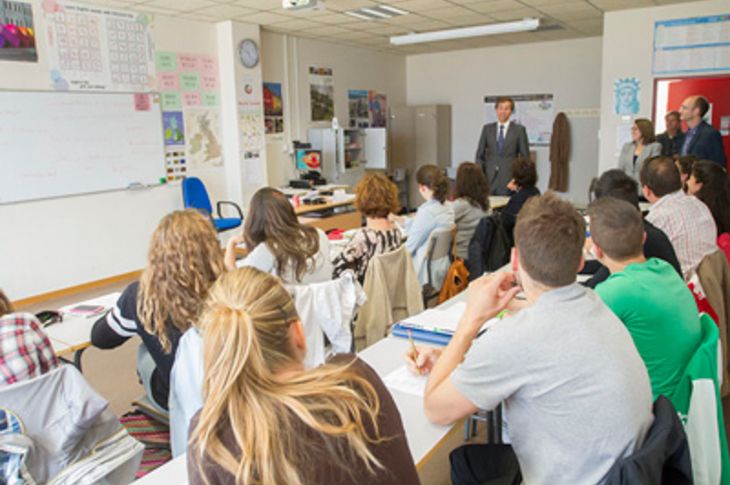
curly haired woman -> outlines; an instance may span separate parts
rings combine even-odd
[[[131,337],[138,334],[142,341],[137,358],[137,369],[149,398],[158,407],[164,410],[168,409],[168,401],[171,371],[179,338],[196,321],[210,287],[224,270],[223,254],[214,228],[208,219],[195,210],[175,211],[162,219],[153,234],[148,254],[148,262],[139,280],[132,283],[124,290],[112,311],[94,323],[91,336],[92,344],[96,347],[106,349],[118,347]]]

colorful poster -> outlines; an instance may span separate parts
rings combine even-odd
[[[217,107],[219,103],[219,83],[217,62],[214,56],[168,52],[156,52],[157,76],[157,88],[163,95],[163,109],[172,111],[181,109],[181,106],[205,107]],[[176,107],[164,105],[165,99],[169,102],[176,101]]]
[[[148,16],[140,13],[53,0],[45,0],[43,4],[47,33],[51,82],[54,89],[146,92],[151,90],[155,64]]]
[[[354,128],[366,128],[370,126],[369,108],[368,99],[368,90],[348,90],[349,127]]]
[[[187,162],[184,146],[174,145],[165,147],[166,175],[167,181],[170,182],[181,180],[185,178],[187,174],[187,167],[186,160]]]
[[[554,96],[550,94],[528,94],[524,95],[510,95],[516,105],[510,120],[525,126],[530,144],[536,146],[549,146],[552,133],[552,127],[554,120]],[[488,96],[484,98],[486,117],[486,123],[496,122],[495,102],[499,96]]]
[[[311,120],[315,122],[320,121],[331,121],[334,116],[334,89],[333,72],[332,68],[323,67],[309,66]]]
[[[36,49],[35,32],[33,25],[32,7],[30,3],[5,0],[0,2],[0,61],[14,61],[37,62],[38,58]]]
[[[265,134],[276,134],[283,133],[283,108],[282,87],[281,83],[270,83],[264,82],[263,87],[264,110],[265,124]]]
[[[386,127],[387,123],[387,95],[373,91],[368,91],[368,98],[370,127]]]
[[[221,144],[219,140],[220,127],[219,114],[218,110],[189,108],[184,111],[185,144],[188,161],[193,168],[201,168],[217,166],[222,166],[223,162]]]
[[[179,145],[184,145],[185,142],[184,131],[183,112],[178,111],[172,112],[163,112],[164,142],[166,146]]]

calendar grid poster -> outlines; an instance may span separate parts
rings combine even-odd
[[[102,91],[123,91],[148,92],[154,87],[154,63],[153,48],[149,26],[149,17],[145,14],[67,2],[58,2],[51,0],[43,3],[47,32],[50,67],[50,81],[55,90]]]

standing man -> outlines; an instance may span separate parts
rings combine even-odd
[[[658,135],[657,134],[656,141],[662,145],[661,156],[668,156],[674,158],[674,156],[680,154],[685,139],[685,135],[681,130],[681,126],[680,113],[677,111],[671,111],[665,115],[666,132]]]
[[[709,110],[709,102],[702,96],[694,95],[685,99],[680,108],[681,119],[687,123],[688,129],[681,151],[681,155],[694,155],[701,159],[705,159],[710,160],[724,167],[726,166],[726,159],[722,139],[720,133],[702,119]]]
[[[506,186],[512,178],[511,169],[512,160],[519,157],[529,158],[529,144],[525,127],[509,120],[514,109],[514,101],[508,97],[500,97],[496,99],[495,108],[498,121],[484,125],[482,130],[476,155],[476,163],[480,164],[490,183],[492,195],[509,195],[510,191]]]

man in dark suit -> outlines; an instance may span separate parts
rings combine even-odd
[[[686,122],[689,128],[685,136],[685,140],[682,147],[681,155],[694,155],[701,159],[705,159],[710,160],[724,167],[726,166],[726,159],[722,139],[720,133],[709,124],[704,121],[703,118],[709,109],[709,104],[706,98],[702,96],[694,95],[685,99],[680,108],[681,119]]]
[[[529,144],[525,127],[509,120],[514,108],[514,103],[512,99],[507,97],[498,97],[495,106],[498,122],[484,125],[482,130],[476,155],[476,163],[480,164],[490,183],[492,195],[508,195],[510,192],[507,185],[512,178],[511,169],[512,160],[519,157],[529,158]]]
[[[673,157],[680,154],[684,142],[685,136],[681,129],[680,113],[677,111],[671,111],[665,115],[666,131],[656,136],[656,141],[662,145],[661,155],[666,156]]]

